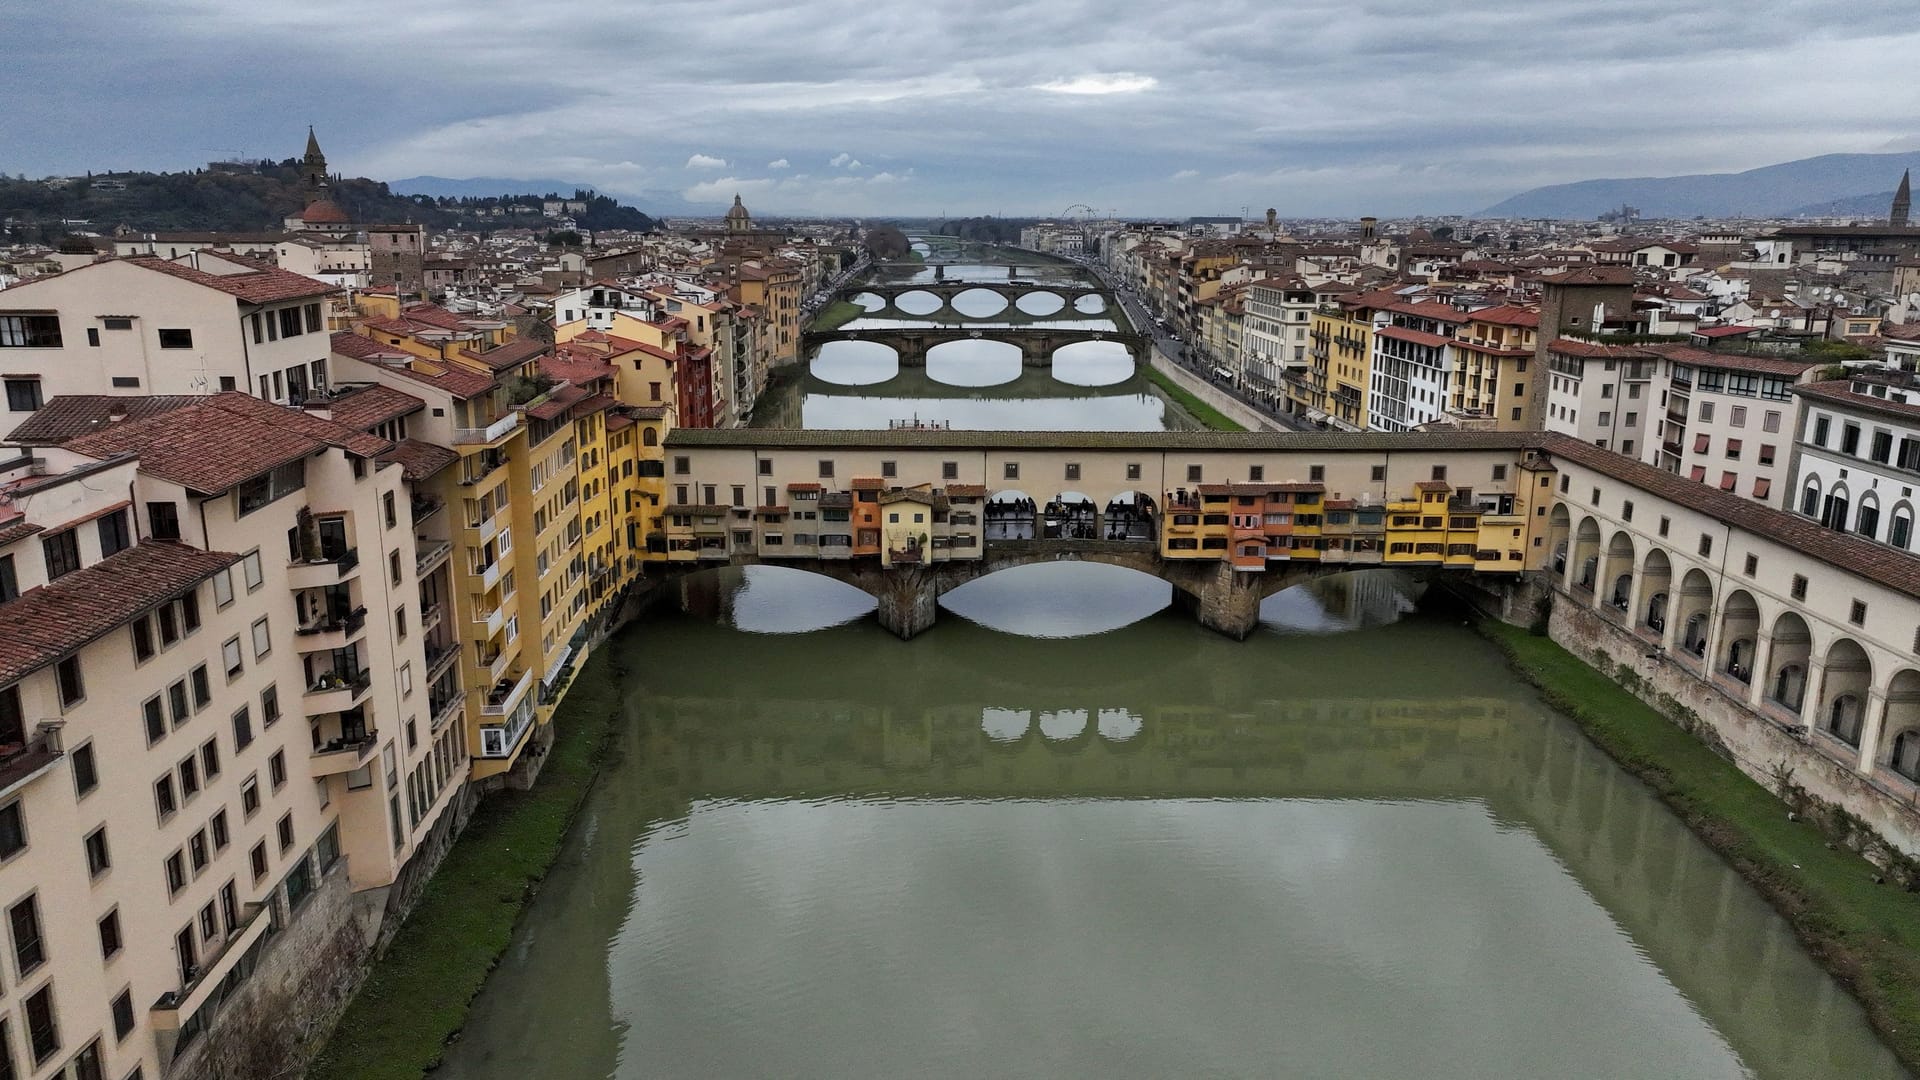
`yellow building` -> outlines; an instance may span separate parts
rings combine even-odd
[[[1457,366],[1450,383],[1449,412],[1461,420],[1479,420],[1498,430],[1527,430],[1534,426],[1529,411],[1529,369],[1540,319],[1537,311],[1506,304],[1470,312],[1466,324],[1452,340]]]
[[[1358,295],[1318,309],[1311,318],[1308,350],[1310,378],[1306,384],[1289,382],[1290,407],[1299,414],[1311,415],[1314,410],[1325,414],[1330,424],[1344,430],[1364,430],[1367,426],[1367,386],[1372,352],[1375,309],[1401,299],[1390,292]],[[1303,395],[1313,395],[1319,387],[1325,387],[1315,400],[1304,400]]]

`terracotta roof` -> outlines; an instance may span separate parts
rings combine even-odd
[[[1557,338],[1548,343],[1548,350],[1563,355],[1590,358],[1642,358],[1651,355],[1640,346],[1622,345],[1604,345],[1573,338]]]
[[[618,401],[610,395],[604,394],[599,394],[586,397],[572,406],[572,416],[576,418],[613,409],[618,405]],[[619,413],[609,417],[609,425]]]
[[[150,256],[135,256],[124,261],[230,294],[245,303],[263,304],[301,298],[329,295],[342,290],[330,284],[277,268],[263,268],[235,274],[217,275]]]
[[[344,209],[330,199],[321,199],[307,206],[300,215],[300,220],[306,224],[348,224],[351,220]]]
[[[140,457],[140,470],[203,494],[221,493],[248,479],[332,445],[364,457],[375,457],[392,446],[388,441],[297,410],[260,401],[238,392],[229,392],[143,420],[127,422],[74,439],[66,447],[88,457],[105,458],[130,452]]]
[[[1725,338],[1751,335],[1758,332],[1762,328],[1751,326],[1725,325],[1698,328],[1690,332],[1697,336],[1709,338]]]
[[[1453,339],[1404,327],[1387,326],[1378,328],[1375,332],[1376,336],[1400,340],[1437,348],[1446,346]]]
[[[822,485],[818,483],[808,482],[797,482],[786,485],[789,491],[818,491],[822,490]]]
[[[4,524],[0,524],[0,547],[4,547],[43,531],[43,527],[24,520],[18,520]]]
[[[380,424],[425,408],[424,400],[396,389],[373,383],[356,389],[330,400],[331,418],[334,422],[362,431],[368,431]]]
[[[1500,325],[1507,325],[1538,328],[1540,321],[1539,311],[1512,305],[1501,305],[1469,312],[1467,316],[1468,320]]]
[[[330,337],[330,347],[332,352],[348,357],[376,362],[382,359],[410,357],[414,355],[394,346],[390,346],[370,337],[349,331],[336,331]]]
[[[0,621],[8,631],[0,637],[0,685],[8,685],[59,660],[157,606],[188,591],[218,571],[239,562],[239,555],[201,550],[170,542],[146,541],[28,592],[0,607]],[[96,672],[94,678],[110,679],[113,672]]]
[[[1920,405],[1854,392],[1851,381],[1842,379],[1819,382],[1794,387],[1793,392],[1802,396],[1827,402],[1838,406],[1872,412],[1909,421],[1920,420]]]
[[[1885,339],[1907,342],[1907,341],[1920,342],[1920,322],[1912,323],[1894,323],[1888,322],[1883,324],[1880,330],[1880,336]]]
[[[1586,266],[1540,276],[1538,280],[1545,283],[1560,285],[1630,285],[1633,281],[1633,272],[1631,266]]]
[[[458,461],[459,453],[449,448],[411,438],[394,444],[391,448],[379,455],[378,460],[384,463],[394,463],[400,465],[404,479],[410,482],[418,482],[432,476]]]
[[[1808,369],[1819,365],[1816,361],[1787,359],[1773,356],[1715,352],[1681,344],[1660,343],[1641,346],[1643,351],[1665,357],[1673,361],[1696,366],[1794,377],[1798,377]]]
[[[32,414],[9,434],[6,441],[19,444],[41,446],[59,445],[117,422],[142,419],[206,400],[202,395],[159,395],[148,397],[101,395],[63,395],[52,399]]]
[[[1452,490],[1451,485],[1445,481],[1433,480],[1417,482],[1414,486],[1417,490],[1426,491],[1448,491]]]
[[[950,497],[984,497],[988,491],[986,485],[968,484],[949,484],[944,488]]]
[[[567,343],[555,346],[555,355],[540,357],[539,371],[550,378],[584,384],[614,377],[618,370],[594,350]]]
[[[1385,310],[1431,320],[1449,323],[1464,323],[1470,316],[1447,304],[1435,301],[1401,302],[1385,305]]]
[[[469,349],[461,349],[461,355],[474,360],[497,372],[520,366],[548,351],[552,347],[534,338],[523,338],[482,352],[475,352]]]
[[[550,391],[545,401],[526,409],[527,415],[543,420],[551,420],[565,415],[572,406],[591,396],[591,392],[583,387],[571,385],[562,385]]]
[[[1822,527],[1813,520],[1690,480],[1562,434],[1534,435],[1551,454],[1571,460],[1640,489],[1690,507],[1716,519],[1798,550],[1807,556],[1912,597],[1920,598],[1920,559],[1846,533]]]
[[[907,488],[884,492],[880,495],[878,501],[884,505],[904,501],[914,501],[930,505],[936,504],[936,498],[932,492],[924,489],[914,488]]]
[[[885,480],[878,478],[854,478],[851,482],[850,486],[852,490],[880,490],[887,486]]]

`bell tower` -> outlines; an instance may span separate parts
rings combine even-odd
[[[310,204],[328,198],[328,176],[326,159],[318,144],[316,136],[311,124],[302,165],[302,177],[305,189],[306,202]]]
[[[1889,226],[1897,228],[1909,226],[1911,203],[1910,170],[1903,171],[1903,177],[1897,189],[1891,205],[1889,220]]]

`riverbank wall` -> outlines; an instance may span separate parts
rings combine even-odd
[[[1150,351],[1152,367],[1185,391],[1248,430],[1257,431],[1283,431],[1287,429],[1164,356],[1156,348]]]

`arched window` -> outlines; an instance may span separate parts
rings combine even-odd
[[[1912,538],[1913,514],[1911,507],[1905,503],[1900,503],[1894,508],[1890,522],[1887,543],[1903,550],[1909,550]]]
[[[1877,539],[1880,510],[1877,498],[1870,492],[1864,495],[1857,512],[1855,530],[1859,535],[1871,539]]]
[[[1787,664],[1780,668],[1771,691],[1771,697],[1778,703],[1797,713],[1802,705],[1805,688],[1806,676],[1805,668],[1796,664]]]
[[[1835,698],[1831,706],[1827,726],[1829,732],[1851,746],[1859,746],[1863,715],[1860,698],[1851,694],[1844,694]]]
[[[1909,729],[1902,732],[1895,738],[1889,763],[1895,772],[1911,781],[1920,782],[1920,730]]]
[[[1703,613],[1696,613],[1689,618],[1684,628],[1683,645],[1686,649],[1697,657],[1704,657],[1707,645],[1707,615]]]
[[[1821,517],[1821,525],[1837,531],[1845,531],[1850,518],[1849,512],[1850,504],[1846,485],[1837,483],[1825,501]]]
[[[659,439],[657,429],[650,427],[646,427],[643,431],[642,441],[644,446],[651,447],[658,445]]]
[[[1803,491],[1800,510],[1803,515],[1809,517],[1819,517],[1821,505],[1821,486],[1819,477],[1809,477]]]
[[[1668,593],[1662,592],[1654,595],[1649,601],[1645,620],[1647,626],[1657,632],[1664,631],[1666,620],[1666,610],[1668,599]]]

